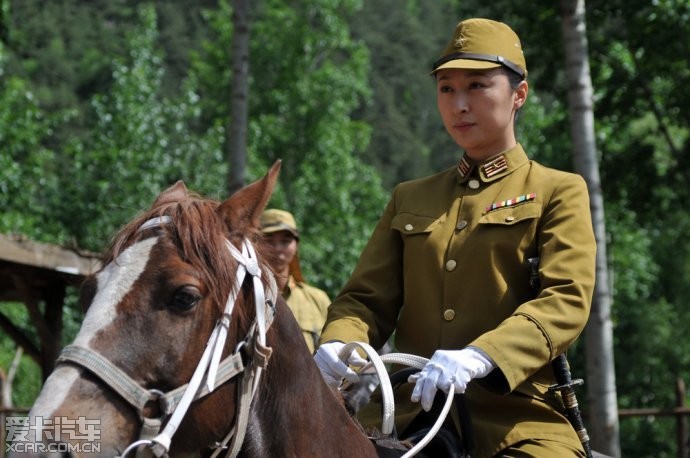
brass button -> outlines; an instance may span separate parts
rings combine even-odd
[[[452,271],[456,269],[457,264],[455,260],[448,260],[445,265],[447,271]]]
[[[506,222],[513,222],[515,219],[515,217],[513,216],[507,216],[505,219]]]
[[[469,179],[468,185],[471,189],[475,190],[479,188],[480,186],[480,182],[476,179],[471,179],[470,181]]]
[[[447,321],[451,321],[454,319],[455,315],[455,311],[451,309],[446,309],[443,314],[444,319]]]
[[[465,228],[468,224],[469,223],[465,220],[461,220],[457,222],[456,227],[457,230],[461,230]]]
[[[408,223],[408,225],[407,223],[404,227],[404,229],[407,231],[411,231],[413,229],[413,225]]]

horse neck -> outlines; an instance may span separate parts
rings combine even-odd
[[[338,456],[337,451],[347,449],[348,456],[377,456],[372,444],[346,410],[340,398],[325,383],[303,339],[302,334],[294,318],[284,302],[280,301],[273,324],[268,335],[268,344],[274,349],[254,405],[254,413],[245,441],[245,450],[252,456]]]

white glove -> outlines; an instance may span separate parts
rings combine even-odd
[[[339,341],[331,341],[323,344],[317,349],[314,359],[321,372],[324,379],[329,386],[334,387],[339,387],[343,378],[353,383],[358,382],[358,375],[347,365],[358,366],[363,366],[367,363],[354,349],[346,360],[347,364],[340,359],[339,355],[340,351],[346,344]]]
[[[464,393],[470,380],[485,377],[495,368],[495,364],[487,355],[477,348],[473,347],[468,347],[461,350],[436,350],[430,359],[419,373],[411,375],[408,379],[408,383],[416,383],[411,396],[412,402],[421,402],[423,408],[426,412],[431,409],[436,392],[438,388],[447,393],[453,384],[455,393]]]

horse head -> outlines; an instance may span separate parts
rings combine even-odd
[[[118,232],[104,258],[102,268],[84,282],[79,298],[86,315],[73,343],[64,349],[53,372],[46,381],[29,415],[39,440],[53,443],[52,450],[68,450],[71,457],[94,451],[101,456],[121,456],[129,445],[141,439],[158,447],[158,455],[167,454],[169,447],[183,453],[200,450],[212,443],[223,440],[241,414],[233,408],[239,401],[237,372],[242,372],[248,359],[257,360],[256,351],[263,349],[266,326],[270,326],[271,306],[276,294],[270,271],[262,264],[259,243],[258,220],[272,193],[281,166],[278,161],[263,178],[243,188],[222,203],[191,193],[181,181],[160,194],[149,209],[136,217]],[[255,307],[233,307],[235,303],[254,303]],[[98,450],[86,450],[85,443],[99,446]],[[229,406],[221,413],[212,407],[219,405]]]

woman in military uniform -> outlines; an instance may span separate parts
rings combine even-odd
[[[278,288],[297,321],[301,329],[310,352],[313,352],[318,341],[322,327],[326,319],[328,307],[331,301],[326,292],[309,284],[304,279],[301,271],[298,252],[299,234],[294,217],[290,212],[278,209],[269,209],[264,211],[260,219],[261,226],[265,239],[272,248],[272,252],[269,259],[271,266],[274,271]]]
[[[431,358],[428,364],[397,391],[396,426],[402,433],[422,411],[431,409],[437,390],[464,393],[472,420],[476,456],[585,456],[580,441],[563,413],[560,396],[547,388],[556,382],[549,362],[565,351],[580,334],[588,320],[595,277],[595,246],[586,185],[581,176],[551,169],[530,160],[514,135],[515,117],[528,98],[527,68],[519,38],[508,25],[485,19],[470,19],[459,23],[447,48],[433,66],[437,89],[437,105],[446,130],[463,151],[457,165],[432,176],[398,184],[352,275],[331,306],[315,359],[327,381],[356,380],[356,374],[336,356],[346,341],[365,341],[378,349],[394,333],[397,350]],[[527,260],[539,256],[539,291],[530,288]],[[355,352],[348,361],[355,364],[359,358]],[[380,410],[373,409],[375,416],[380,419]]]

